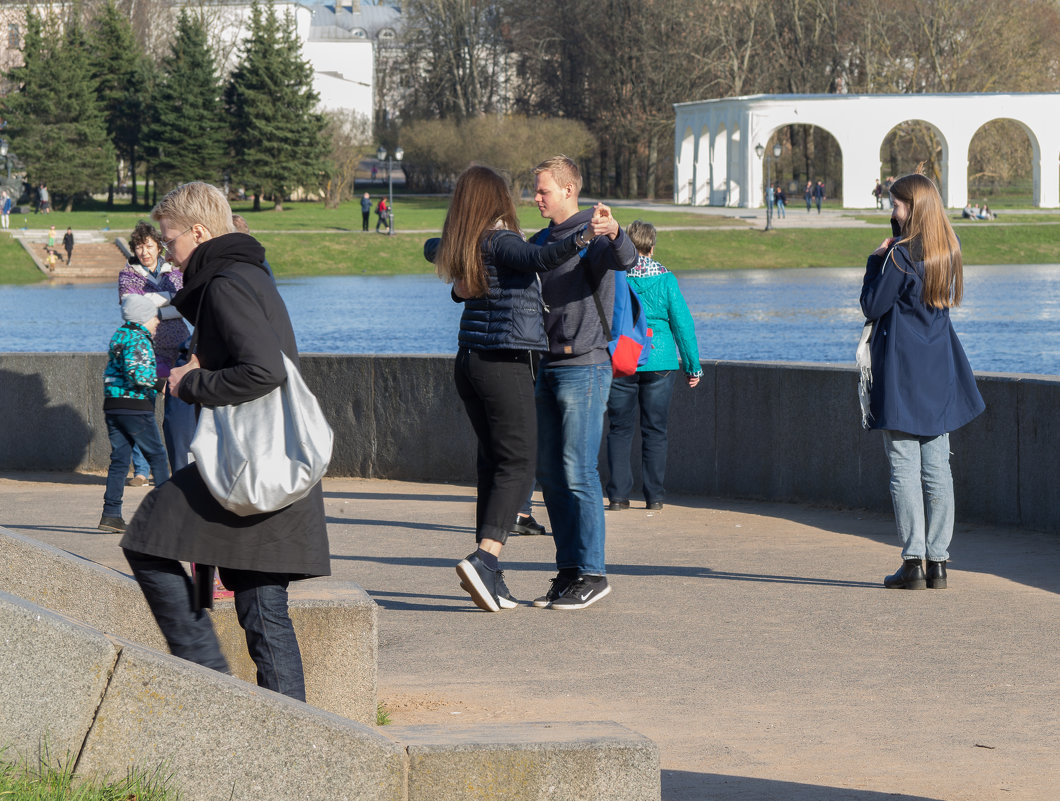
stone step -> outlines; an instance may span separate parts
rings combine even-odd
[[[23,245],[31,254],[38,264],[46,268],[46,272],[53,280],[117,280],[118,275],[126,263],[126,257],[114,242],[102,242],[76,243],[72,253],[70,263],[66,263],[66,252],[59,243],[54,249],[55,259],[51,257],[47,244],[23,240]]]
[[[76,753],[78,777],[124,775],[133,770],[167,775],[188,800],[292,798],[363,799],[367,801],[471,801],[486,798],[514,801],[605,799],[612,801],[658,801],[661,795],[658,748],[651,740],[614,722],[492,724],[463,726],[373,727],[364,723],[366,705],[375,711],[376,605],[355,585],[331,590],[335,596],[308,603],[291,599],[292,617],[301,642],[309,705],[256,687],[233,655],[245,647],[230,603],[214,611],[213,621],[238,679],[162,653],[165,646],[135,581],[101,566],[0,527],[0,738],[15,759],[37,760],[41,741],[49,740],[48,759]]]

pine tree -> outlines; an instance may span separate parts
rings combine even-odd
[[[6,135],[25,166],[29,183],[47,185],[56,203],[63,202],[67,211],[72,209],[75,197],[86,195],[105,186],[115,170],[115,156],[92,78],[84,34],[78,23],[72,19],[63,24],[56,15],[50,15],[47,21],[28,11],[22,65],[10,71],[7,78],[20,88],[0,101],[0,111],[7,122]]]
[[[151,121],[148,139],[152,173],[158,189],[167,190],[179,184],[195,180],[201,180],[217,184],[221,183],[226,155],[226,128],[222,99],[222,87],[218,77],[216,65],[208,46],[206,31],[201,21],[182,10],[178,20],[176,36],[170,53],[163,61],[161,77],[148,110]]]
[[[119,11],[113,0],[108,0],[98,12],[89,30],[89,39],[93,77],[97,83],[97,93],[105,113],[108,133],[119,157],[123,159],[130,173],[133,205],[137,203],[136,167],[140,155],[140,145],[145,132],[149,74],[149,67],[144,54],[134,35],[128,16]],[[108,208],[113,205],[114,184],[112,181],[108,195]]]
[[[318,188],[323,185],[327,147],[324,115],[316,111],[318,97],[312,88],[313,69],[302,57],[293,19],[288,13],[281,24],[270,1],[264,10],[256,1],[252,7],[250,33],[242,47],[240,62],[225,91],[231,129],[231,145],[235,158],[233,178],[254,191],[256,211],[263,195],[273,199],[276,210],[282,210],[283,197],[297,187]]]

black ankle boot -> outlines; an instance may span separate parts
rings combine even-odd
[[[919,590],[924,589],[928,586],[922,564],[922,559],[909,559],[904,561],[898,571],[884,579],[884,586],[888,588]]]
[[[926,579],[927,587],[935,589],[947,589],[947,576],[946,561],[934,561],[928,560],[927,564]]]

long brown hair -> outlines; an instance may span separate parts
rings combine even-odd
[[[487,166],[475,165],[466,169],[458,178],[443,227],[442,240],[436,259],[436,272],[446,282],[461,280],[472,298],[485,295],[488,287],[480,240],[485,232],[499,223],[503,227],[515,231],[519,229],[515,205],[507,182],[499,173]]]
[[[898,179],[890,188],[891,195],[909,206],[909,214],[902,228],[900,243],[907,245],[914,260],[923,261],[924,273],[923,301],[927,306],[940,309],[959,306],[963,293],[963,264],[959,243],[946,215],[940,194],[934,183],[924,175],[914,173]]]

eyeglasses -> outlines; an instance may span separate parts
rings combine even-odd
[[[191,230],[195,226],[191,226],[169,240],[162,242],[161,246],[164,251],[169,252],[173,243],[182,236]]]

